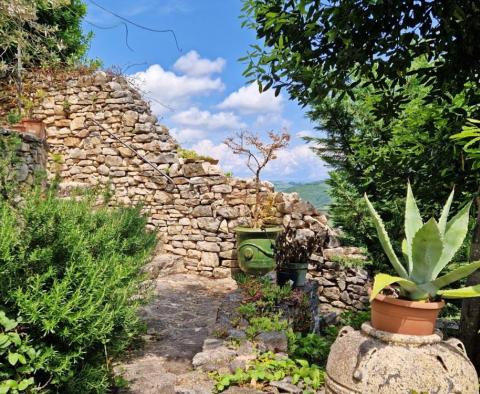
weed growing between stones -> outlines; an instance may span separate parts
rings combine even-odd
[[[329,325],[319,334],[309,332],[310,326],[304,322],[298,323],[297,319],[311,321],[308,299],[305,294],[297,290],[293,290],[288,286],[280,287],[273,283],[269,277],[253,278],[240,274],[236,279],[244,297],[243,302],[236,310],[237,315],[231,321],[232,325],[239,330],[243,330],[247,339],[257,343],[257,355],[255,359],[247,363],[244,368],[237,368],[234,373],[229,374],[211,373],[210,375],[216,382],[215,388],[218,393],[233,385],[249,385],[259,389],[266,385],[295,385],[302,388],[304,393],[314,393],[324,383],[324,370],[330,349],[341,327],[348,325],[358,330],[362,323],[370,319],[370,312],[346,312],[341,315],[335,325]],[[275,353],[267,346],[257,341],[269,333],[288,342],[284,352]],[[296,312],[292,321],[284,305],[294,305]],[[236,339],[236,344],[240,343],[242,339]]]

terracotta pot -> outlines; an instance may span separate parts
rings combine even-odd
[[[7,129],[16,131],[21,132],[26,132],[25,126],[21,125],[23,124],[17,123],[19,124],[9,125],[2,126]]]
[[[24,127],[25,131],[34,134],[38,137],[42,139],[46,138],[45,137],[45,127],[44,123],[40,120],[32,119],[22,119],[21,124]]]
[[[378,294],[371,304],[371,318],[372,326],[378,330],[406,335],[432,335],[435,329],[436,320],[440,311],[445,305],[445,301],[435,302],[423,302],[403,300]]]

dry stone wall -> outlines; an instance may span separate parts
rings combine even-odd
[[[185,159],[178,155],[179,147],[164,126],[160,125],[141,95],[124,77],[102,72],[91,73],[72,73],[60,75],[55,73],[37,73],[28,79],[28,90],[34,103],[34,117],[45,122],[50,151],[47,166],[50,176],[59,175],[62,180],[62,188],[67,193],[72,188],[102,185],[110,189],[113,195],[112,204],[129,204],[142,203],[149,218],[149,226],[159,232],[165,254],[178,257],[183,269],[214,278],[226,277],[238,269],[234,230],[235,226],[248,224],[255,201],[254,182],[227,177],[213,161]],[[324,250],[338,246],[334,232],[328,225],[326,217],[317,212],[313,205],[300,199],[298,194],[274,193],[273,185],[265,181],[261,188],[261,200],[276,211],[269,223],[321,232],[324,236]],[[317,261],[311,268],[311,278],[320,281],[325,303],[336,300],[339,308],[361,308],[359,297],[352,295],[349,302],[343,294],[350,291],[352,285],[343,286],[341,281],[327,283],[323,273],[333,276],[335,269],[316,265]],[[161,264],[171,264],[170,260],[163,258]],[[329,264],[324,252],[322,264]],[[1,109],[6,113],[9,107],[3,104]],[[349,278],[351,274],[340,275]]]
[[[0,127],[0,138],[9,138],[13,136],[19,136],[21,141],[17,151],[17,155],[19,159],[16,169],[15,177],[18,182],[25,184],[32,185],[37,177],[42,175],[46,169],[48,147],[47,143],[34,135],[29,133],[17,133],[6,128]]]

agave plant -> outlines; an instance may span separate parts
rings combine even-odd
[[[390,262],[399,276],[393,276],[381,273],[376,275],[371,295],[371,301],[386,287],[392,284],[399,284],[402,297],[412,300],[429,300],[439,296],[446,298],[466,298],[480,296],[480,285],[466,287],[459,289],[441,289],[467,276],[480,268],[480,261],[465,264],[442,276],[439,275],[462,245],[468,230],[469,213],[471,202],[465,205],[453,218],[448,221],[448,217],[454,194],[452,191],[442,211],[441,217],[438,222],[432,217],[424,224],[412,192],[410,184],[408,183],[405,213],[405,238],[402,243],[403,264],[395,253],[383,223],[380,217],[365,194],[365,199],[377,231],[379,240]]]

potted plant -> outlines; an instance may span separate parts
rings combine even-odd
[[[269,207],[262,200],[260,174],[269,162],[275,159],[278,151],[288,145],[291,136],[287,133],[277,133],[269,132],[270,143],[263,142],[257,135],[247,132],[240,132],[235,136],[229,138],[223,142],[231,149],[234,154],[242,155],[247,157],[247,167],[254,174],[255,196],[255,203],[253,207],[253,215],[250,226],[241,226],[236,228],[237,238],[237,246],[239,266],[245,273],[255,275],[263,275],[275,269],[275,264],[272,247],[278,235],[283,229],[278,226],[271,226],[267,225],[273,203],[273,198]]]
[[[8,53],[0,63],[0,73],[2,77],[6,77],[14,84],[16,92],[16,115],[8,114],[7,119],[8,123],[12,125],[11,129],[23,132],[28,131],[44,139],[45,129],[42,121],[30,118],[33,111],[33,103],[24,92],[23,73],[26,68],[39,66],[44,62],[49,62],[54,56],[45,41],[52,38],[57,28],[38,23],[38,6],[36,2],[26,1],[12,3],[7,1],[0,5],[0,13],[8,23],[4,23],[6,29],[0,33],[0,46],[4,49],[3,54]],[[65,6],[64,2],[60,0],[49,0],[42,7],[55,8]],[[15,117],[19,118],[17,122],[12,121]]]
[[[310,236],[300,236],[295,228],[289,227],[279,235],[274,246],[274,254],[277,267],[277,284],[282,286],[289,282],[292,283],[293,288],[305,286],[309,261],[313,253],[319,250],[322,244],[321,240],[319,235],[314,233]]]
[[[442,299],[480,297],[480,285],[466,287],[458,289],[442,289],[452,283],[464,278],[480,268],[480,261],[465,264],[443,275],[439,276],[462,245],[468,230],[469,212],[471,203],[466,204],[453,218],[448,221],[449,213],[453,198],[454,192],[450,194],[438,222],[433,217],[424,223],[421,217],[410,186],[408,183],[405,213],[405,238],[402,243],[403,264],[395,253],[382,221],[365,194],[365,199],[375,225],[380,243],[398,276],[392,276],[384,273],[376,274],[370,296],[372,307],[372,325],[379,330],[409,335],[429,335],[434,332],[436,320],[439,312],[445,303]],[[385,289],[389,289],[390,295],[385,294]]]

